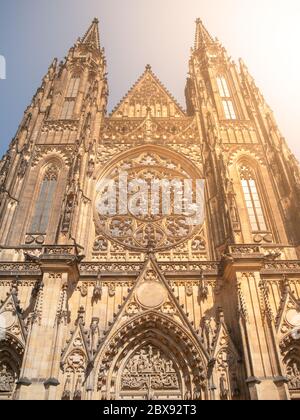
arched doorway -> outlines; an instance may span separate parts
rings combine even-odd
[[[24,349],[23,345],[15,338],[9,334],[6,334],[5,338],[0,341],[0,400],[12,399],[15,391],[17,380],[19,379]]]
[[[102,349],[99,359],[98,370],[99,374],[97,379],[98,383],[99,398],[106,400],[114,399],[119,400],[173,400],[208,399],[207,378],[207,370],[208,360],[196,339],[183,327],[164,315],[158,314],[151,311],[137,317],[118,330],[108,341],[107,345]]]

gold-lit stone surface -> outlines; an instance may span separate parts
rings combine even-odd
[[[300,311],[293,310],[289,310],[291,311],[288,311],[286,316],[288,323],[295,327],[296,327],[300,326]]]
[[[189,60],[185,111],[174,99],[149,66],[109,116],[107,109],[109,91],[106,62],[96,19],[86,33],[69,51],[65,61],[52,63],[23,118],[18,131],[0,165],[0,399],[75,400],[279,400],[300,399],[300,168],[281,133],[271,110],[244,63],[235,64],[220,42],[211,36],[201,21],[197,19],[195,43]],[[101,181],[118,179],[120,170],[128,172],[128,179],[141,178],[149,188],[154,179],[205,180],[205,221],[190,227],[185,215],[150,211],[143,215],[132,211],[101,218],[97,209]]]
[[[136,292],[136,297],[138,302],[143,306],[147,308],[155,308],[161,306],[165,301],[167,297],[167,293],[165,288],[161,284],[152,282],[146,282],[139,286]]]

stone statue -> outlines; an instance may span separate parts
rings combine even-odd
[[[205,348],[209,351],[211,350],[212,344],[212,340],[213,332],[211,326],[211,320],[207,318],[204,318],[204,320],[202,330],[202,338]]]
[[[97,350],[99,344],[100,338],[99,322],[99,318],[93,318],[92,323],[90,328],[91,332],[91,349],[94,354]]]
[[[227,382],[225,375],[226,374],[222,374],[220,378],[220,396],[221,400],[228,400],[229,394],[229,392]]]
[[[2,364],[0,370],[0,392],[11,392],[13,391],[14,379],[14,375],[12,371],[6,364]]]

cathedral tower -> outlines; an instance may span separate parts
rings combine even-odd
[[[195,44],[191,54],[186,89],[187,109],[183,109],[156,76],[150,65],[111,113],[107,113],[108,88],[105,57],[95,19],[84,36],[71,48],[63,62],[54,60],[27,110],[7,153],[0,163],[0,377],[0,399],[124,400],[128,399],[227,400],[267,399],[278,400],[300,399],[300,173],[298,163],[278,129],[272,112],[243,62],[235,65],[219,41],[211,36],[200,20],[196,22]],[[195,198],[197,180],[205,180],[205,218],[197,223],[190,223],[186,206],[178,213],[178,197],[182,197],[180,186],[186,185],[191,179]],[[158,181],[163,189],[155,195],[153,191],[143,212],[141,191],[153,189]],[[167,212],[158,200],[167,197],[164,182],[171,186]],[[100,200],[112,210],[104,214],[99,211]]]

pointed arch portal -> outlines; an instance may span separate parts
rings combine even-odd
[[[160,400],[208,399],[206,376],[208,360],[200,346],[187,330],[166,316],[150,311],[132,320],[115,333],[101,352],[98,365],[98,389],[101,399],[133,400]]]

